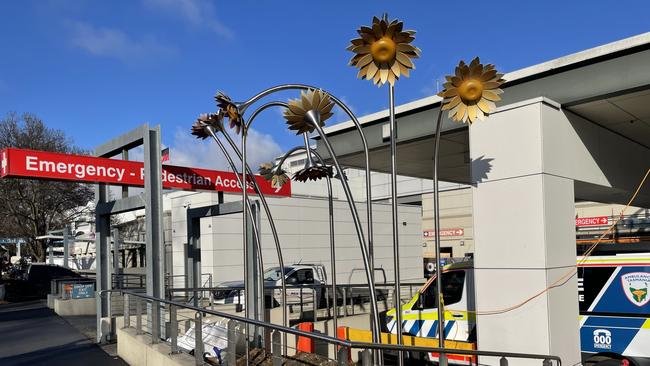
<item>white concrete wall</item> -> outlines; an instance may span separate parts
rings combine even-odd
[[[320,198],[268,198],[283,249],[283,258],[286,265],[298,262],[324,264],[330,277],[329,230],[327,200]],[[212,273],[215,282],[243,279],[243,259],[241,237],[242,230],[241,213],[226,216],[201,219],[202,273]],[[355,283],[366,283],[359,245],[347,202],[335,201],[335,216],[337,271],[337,282],[346,283],[355,268],[351,281]],[[401,280],[421,280],[423,276],[422,255],[421,208],[412,206],[400,206],[400,234]],[[188,201],[194,207],[216,203],[216,194],[198,193],[183,195],[172,199],[173,274],[184,274],[185,257],[183,247],[186,240],[185,205]],[[375,266],[385,269],[388,282],[393,281],[393,265],[390,205],[375,204],[373,210],[375,246]],[[263,214],[261,227],[264,264],[266,268],[277,265],[277,256],[269,224]],[[358,203],[357,207],[365,230],[365,203]],[[239,200],[238,195],[226,195],[226,201]],[[174,286],[183,286],[182,280],[177,279]]]

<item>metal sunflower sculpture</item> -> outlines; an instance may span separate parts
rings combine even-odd
[[[284,112],[284,118],[285,118],[290,130],[294,130],[298,136],[306,132],[311,133],[315,128],[312,124],[311,120],[307,115],[308,112],[317,113],[320,117],[320,125],[323,126],[325,121],[333,115],[332,111],[334,104],[331,100],[328,94],[320,90],[310,90],[301,92],[301,97],[297,99],[292,99],[288,101],[288,107]]]
[[[229,97],[222,92],[220,90],[215,96],[216,103],[223,115],[229,119],[229,127],[236,130],[235,131],[238,135],[241,130],[243,119],[240,113],[238,105]]]
[[[444,98],[441,110],[449,110],[449,118],[458,122],[469,122],[470,124],[478,120],[483,120],[483,118],[496,110],[495,102],[500,101],[503,91],[499,88],[504,81],[502,78],[503,74],[497,72],[494,65],[490,64],[485,65],[481,64],[479,58],[475,57],[468,66],[462,60],[455,69],[455,75],[450,76],[446,76],[447,81],[444,85],[444,89],[438,95]]]
[[[288,182],[289,178],[285,171],[281,167],[277,167],[270,163],[261,163],[258,172],[266,181],[270,181],[273,188],[279,188]]]
[[[223,115],[220,113],[206,113],[200,115],[194,123],[191,128],[191,134],[195,136],[200,139],[207,139],[210,135],[205,128],[212,127],[215,131],[219,131],[223,130]]]
[[[355,53],[349,64],[360,69],[357,78],[372,80],[375,85],[380,86],[388,82],[392,85],[401,76],[409,77],[409,69],[416,69],[411,59],[420,57],[421,50],[410,44],[415,38],[415,31],[409,30],[403,30],[403,22],[396,19],[388,21],[388,16],[384,15],[381,20],[374,16],[371,27],[361,26],[357,31],[360,37],[352,40],[347,49]]]
[[[294,174],[293,179],[300,182],[305,182],[308,180],[316,181],[324,178],[333,176],[333,171],[332,167],[320,164],[309,164]]]

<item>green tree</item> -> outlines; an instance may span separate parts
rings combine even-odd
[[[45,235],[48,230],[61,228],[74,220],[83,213],[84,206],[93,198],[93,192],[89,184],[28,179],[7,178],[0,181],[0,237],[24,238],[26,242],[23,253],[32,255],[39,261],[44,261],[46,257],[46,242],[36,240],[36,236]],[[75,147],[62,131],[49,128],[36,115],[27,113],[19,116],[15,113],[10,113],[0,121],[0,149],[12,147],[18,148],[77,154],[84,153],[81,149]]]

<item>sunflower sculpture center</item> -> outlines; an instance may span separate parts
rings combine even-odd
[[[389,37],[385,36],[374,42],[371,46],[371,53],[374,61],[381,63],[387,63],[391,61],[395,58],[397,50],[397,46],[394,40]]]
[[[472,79],[468,79],[461,84],[458,88],[458,93],[461,99],[466,103],[474,103],[478,102],[481,98],[483,94],[483,84],[480,80]]]

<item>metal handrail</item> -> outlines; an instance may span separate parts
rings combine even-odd
[[[551,360],[556,361],[558,366],[562,365],[560,357],[551,355],[521,353],[511,352],[487,351],[431,347],[398,345],[394,344],[372,343],[358,342],[335,338],[326,335],[321,333],[312,333],[293,328],[283,326],[243,317],[219,311],[197,307],[190,305],[164,299],[152,297],[145,294],[121,290],[104,290],[97,293],[99,299],[105,293],[118,293],[143,299],[158,303],[177,307],[195,311],[199,313],[208,314],[251,325],[283,332],[294,335],[322,341],[341,347],[345,347],[351,349],[367,349],[389,351],[405,351],[435,353],[443,353],[470,356],[481,356],[510,358],[533,359],[547,361]]]

